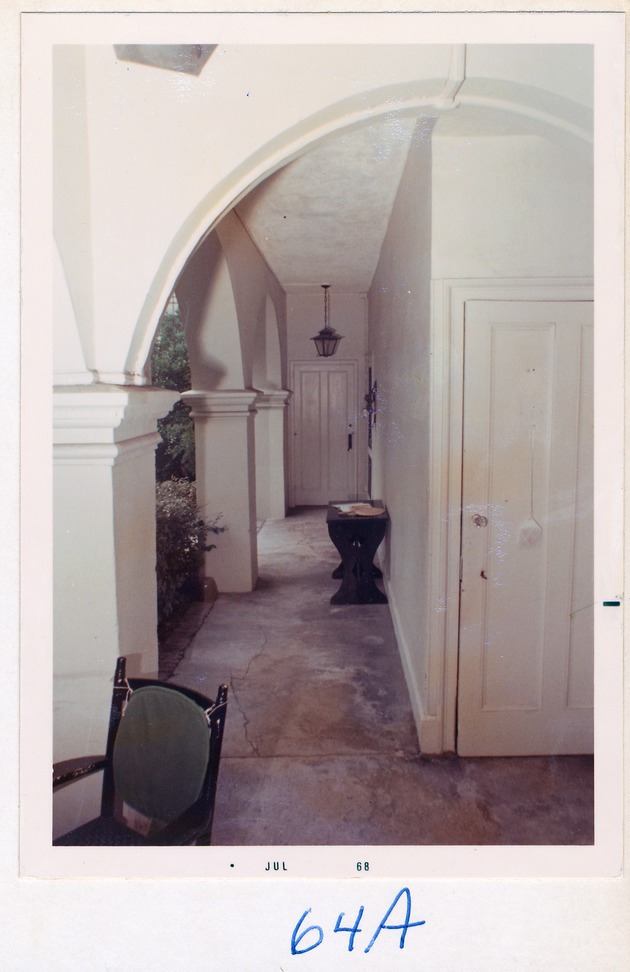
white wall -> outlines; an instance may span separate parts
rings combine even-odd
[[[474,44],[466,47],[466,79],[485,79],[494,82],[513,84],[525,84],[544,93],[546,97],[561,97],[592,109],[594,89],[593,62],[593,47],[582,44]]]
[[[593,187],[591,166],[582,163],[581,155],[547,139],[530,135],[441,137],[438,121],[433,143],[433,240],[432,273],[434,278],[478,277],[579,276],[592,274]]]
[[[391,609],[418,719],[424,677],[427,622],[427,541],[428,537],[429,373],[431,217],[431,157],[430,124],[417,126],[369,296],[369,342],[378,389],[377,417],[373,435],[373,496],[383,499],[391,516],[388,533],[380,559],[386,576]]]
[[[590,278],[593,268],[593,206],[592,161],[583,143],[576,142],[572,152],[564,135],[553,140],[531,132],[530,123],[512,119],[502,135],[496,134],[496,118],[489,126],[487,115],[469,114],[464,110],[436,123],[432,140],[417,138],[411,149],[369,297],[369,353],[373,356],[379,403],[373,450],[373,495],[380,494],[389,508],[391,523],[383,558],[390,602],[424,752],[441,751],[443,723],[442,673],[447,645],[431,643],[437,629],[433,612],[444,611],[445,593],[435,576],[437,560],[430,560],[434,521],[444,522],[459,515],[459,507],[447,509],[433,487],[439,480],[429,463],[441,462],[447,479],[449,454],[431,441],[433,411],[448,415],[450,389],[439,350],[432,345],[431,330],[435,312],[430,299],[445,279],[511,278],[526,283],[531,278]],[[441,327],[448,333],[450,308],[445,306]],[[460,555],[457,549],[445,553],[449,563]]]

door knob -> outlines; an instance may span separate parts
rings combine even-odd
[[[487,526],[488,522],[488,518],[478,513],[473,515],[472,515],[471,519],[474,524],[478,527],[483,527]]]

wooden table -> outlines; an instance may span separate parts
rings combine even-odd
[[[336,503],[329,503],[327,513],[327,525],[330,538],[340,554],[341,563],[332,574],[332,578],[342,578],[342,583],[338,591],[330,599],[330,604],[388,604],[387,596],[375,585],[374,577],[382,577],[382,572],[374,565],[373,560],[378,547],[385,535],[389,518],[387,511],[380,500],[372,500],[360,505],[368,505],[381,510],[379,515],[365,516],[340,513],[336,508]]]

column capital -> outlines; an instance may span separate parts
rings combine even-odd
[[[262,389],[257,390],[256,409],[279,409],[285,407],[291,395],[291,391],[284,389]]]
[[[110,445],[133,439],[153,436],[157,428],[157,420],[167,414],[179,396],[178,392],[152,387],[121,386],[101,384],[85,386],[58,386],[54,388],[53,409],[54,443],[60,445],[80,445],[87,444]]]
[[[206,417],[214,415],[237,416],[256,412],[257,392],[252,389],[221,389],[213,391],[203,391],[193,390],[183,393],[182,399],[191,406],[191,417]]]

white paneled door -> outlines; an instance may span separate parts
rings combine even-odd
[[[356,422],[357,406],[356,363],[350,362],[335,362],[292,363],[291,433],[292,441],[292,505],[324,505],[333,500],[352,500],[357,498]]]
[[[593,403],[592,304],[587,301],[468,301],[465,308],[465,350],[460,627],[458,690],[458,753],[469,756],[592,753],[593,749],[593,616],[592,455]]]

